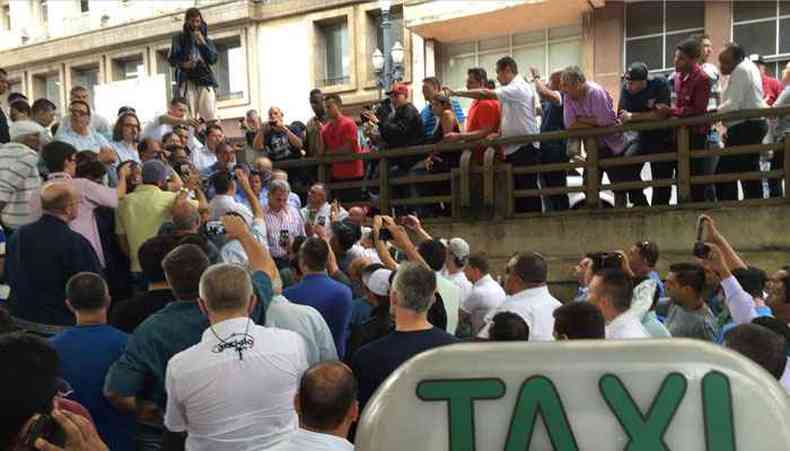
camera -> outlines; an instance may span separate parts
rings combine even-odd
[[[697,231],[695,244],[694,242],[692,253],[695,257],[703,259],[707,259],[709,255],[710,251],[710,247],[705,243],[704,236],[704,230],[703,226],[705,218],[701,216],[698,220],[697,225],[696,231]]]
[[[225,234],[224,226],[221,221],[207,221],[205,227],[206,225],[206,231],[207,235],[212,236],[220,236]]]
[[[62,447],[65,446],[66,437],[64,432],[50,414],[42,414],[31,424],[23,441],[23,444],[33,449],[35,442],[40,438],[44,439],[56,446]]]
[[[622,257],[619,253],[609,252],[600,252],[588,255],[592,262],[592,270],[595,272],[606,269],[618,269],[622,267]]]
[[[289,238],[289,231],[287,230],[281,230],[279,234],[279,243],[280,247],[284,248],[288,248]]]

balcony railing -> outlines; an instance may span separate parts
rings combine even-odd
[[[735,203],[741,204],[790,201],[790,135],[780,142],[728,147],[720,149],[692,149],[690,145],[690,129],[701,125],[740,120],[779,117],[790,114],[790,107],[782,107],[700,115],[692,117],[651,122],[630,123],[614,127],[571,130],[497,139],[429,145],[383,150],[360,154],[340,154],[279,162],[275,166],[285,169],[292,168],[318,167],[318,178],[331,190],[378,188],[378,205],[373,205],[370,201],[358,203],[376,207],[385,212],[396,206],[413,206],[443,203],[451,205],[453,219],[470,219],[474,217],[509,218],[523,215],[514,213],[514,205],[517,198],[576,193],[585,193],[585,210],[597,210],[605,207],[601,202],[601,191],[618,193],[629,190],[677,186],[677,205],[646,208],[677,208],[685,206],[704,208]],[[519,167],[515,167],[496,159],[494,146],[551,141],[563,139],[578,139],[584,142],[586,157],[583,161]],[[599,137],[629,131],[644,131],[672,128],[675,138],[675,151],[641,156],[599,159],[597,142]],[[692,185],[779,178],[785,185],[784,197],[780,199],[753,199],[731,202],[693,202],[691,198]],[[760,154],[769,151],[782,153],[784,168],[733,174],[691,175],[691,159],[707,157]],[[410,156],[427,156],[433,152],[462,152],[460,166],[447,173],[390,177],[390,159]],[[676,178],[602,184],[599,176],[591,176],[612,167],[666,161],[677,162]],[[513,175],[575,170],[580,168],[585,172],[581,185],[527,190],[514,190]],[[351,160],[378,161],[377,177],[365,180],[335,182],[329,180],[329,167],[333,163]],[[393,197],[393,186],[434,182],[450,182],[451,195]],[[473,164],[471,148],[482,145],[486,149],[482,165]],[[615,210],[625,208],[625,204],[619,200],[614,206]]]

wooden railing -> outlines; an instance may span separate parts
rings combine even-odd
[[[275,166],[284,169],[318,167],[318,179],[332,190],[378,188],[378,209],[387,213],[393,207],[444,203],[452,205],[452,215],[454,219],[480,215],[478,209],[500,218],[514,217],[514,200],[518,198],[554,195],[581,192],[585,194],[586,209],[601,209],[600,191],[620,192],[637,189],[677,186],[677,205],[691,204],[691,186],[744,180],[783,179],[786,187],[784,201],[790,201],[790,137],[775,143],[728,147],[719,150],[690,149],[690,127],[738,120],[779,117],[790,114],[790,107],[783,107],[710,114],[652,122],[639,122],[604,128],[579,129],[488,140],[448,143],[382,150],[361,154],[341,154],[278,162]],[[599,177],[585,176],[582,186],[575,186],[522,190],[514,190],[513,175],[569,170],[581,167],[586,174],[596,174],[611,167],[666,161],[677,161],[676,178],[600,185]],[[585,161],[518,167],[496,160],[494,146],[563,140],[578,139],[584,141]],[[644,131],[673,128],[676,139],[676,151],[639,156],[599,159],[597,142],[599,137],[629,131]],[[771,150],[783,153],[784,168],[763,172],[691,176],[691,159],[706,157],[757,154]],[[460,165],[449,173],[392,177],[390,173],[391,159],[412,156],[426,157],[433,152],[461,152]],[[350,160],[378,161],[378,176],[367,180],[332,182],[328,178],[330,164]],[[450,182],[451,195],[393,197],[393,186],[436,182]],[[472,162],[470,147],[486,147],[482,166]],[[370,201],[362,201],[358,204],[370,205]],[[625,207],[620,203],[615,207]]]

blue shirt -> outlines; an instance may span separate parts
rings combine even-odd
[[[348,338],[352,309],[352,296],[351,289],[347,286],[335,281],[325,274],[310,274],[304,276],[301,282],[284,290],[283,294],[286,298],[294,303],[311,306],[320,312],[331,330],[338,354],[342,358],[345,354],[346,345]]]
[[[648,275],[649,278],[657,282],[657,291],[659,299],[664,298],[665,296],[665,288],[660,276],[657,271],[651,271]]]
[[[421,110],[420,115],[423,123],[424,137],[432,137],[437,126],[437,119],[431,108],[430,102],[428,102],[425,107]],[[463,109],[456,97],[451,99],[451,104],[460,128],[463,129],[463,125],[465,118]]]
[[[104,379],[111,365],[120,358],[127,344],[128,335],[108,325],[94,325],[92,326],[78,326],[67,330],[51,338],[50,343],[59,355],[61,376],[70,384],[74,391],[72,398],[86,408],[92,416],[99,434],[112,451],[132,451],[134,447],[134,415],[122,414],[115,409],[103,395]]]
[[[648,79],[646,88],[635,94],[630,94],[624,85],[621,91],[618,109],[633,113],[641,113],[653,111],[656,104],[671,105],[671,90],[668,80],[662,77]],[[640,142],[650,151],[659,146],[665,146],[668,140],[672,138],[672,129],[659,129],[639,132]]]
[[[85,237],[75,232],[62,220],[49,214],[44,214],[38,221],[21,227],[9,238],[7,251],[5,273],[11,292],[9,303],[11,315],[21,319],[42,324],[67,326],[75,323],[74,317],[65,304],[65,286],[70,277],[77,273],[85,271],[102,274],[102,269],[92,246]]]

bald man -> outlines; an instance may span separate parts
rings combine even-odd
[[[294,403],[299,419],[299,428],[290,435],[288,439],[271,448],[271,451],[333,451],[354,450],[353,445],[346,440],[351,426],[359,417],[359,407],[357,399],[357,383],[351,370],[344,364],[338,361],[327,361],[312,366],[303,374],[298,392],[295,397]]]
[[[41,192],[42,217],[38,221],[19,228],[9,240],[6,261],[6,277],[12,292],[9,302],[11,314],[17,319],[22,328],[44,335],[52,335],[75,323],[75,318],[65,305],[65,286],[70,277],[80,272],[90,272],[101,274],[102,270],[93,248],[87,239],[70,229],[69,223],[76,218],[78,211],[78,194],[71,184],[58,182],[43,185]]]

